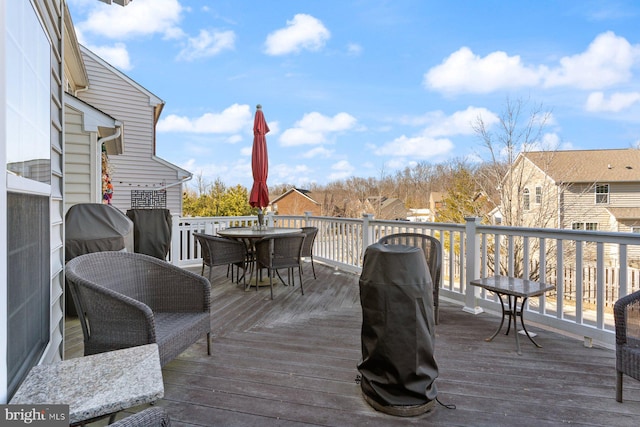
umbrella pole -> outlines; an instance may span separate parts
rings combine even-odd
[[[259,208],[258,213],[258,222],[260,229],[262,229],[264,224],[264,216],[262,208]]]

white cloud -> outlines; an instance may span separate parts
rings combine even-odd
[[[585,107],[586,110],[592,112],[619,112],[630,107],[640,101],[640,92],[614,93],[607,100],[603,92],[595,92],[590,94],[586,102]]]
[[[423,135],[412,137],[402,136],[378,148],[374,151],[376,155],[384,156],[405,157],[409,157],[423,159],[431,158],[448,153],[454,148],[453,144],[449,139],[443,138],[438,139]]]
[[[474,54],[468,47],[463,47],[446,58],[443,63],[429,70],[424,76],[423,84],[428,89],[453,93],[458,92],[481,93],[489,93],[502,88],[512,88],[524,86],[534,86],[540,82],[540,71],[524,66],[519,56],[509,56],[504,52],[494,52],[482,58]]]
[[[334,150],[330,150],[325,148],[325,147],[320,146],[312,149],[308,151],[301,156],[304,158],[313,158],[320,157],[329,158],[336,151]]]
[[[182,33],[178,26],[183,9],[178,0],[135,0],[126,7],[115,7],[95,1],[96,6],[90,11],[86,20],[76,25],[82,32],[90,32],[104,37],[116,39],[124,39],[142,35],[160,33],[168,37],[174,37]]]
[[[298,185],[304,183],[309,182],[310,168],[306,165],[301,164],[297,165],[283,164],[278,164],[274,165],[270,165],[268,182],[291,183]]]
[[[354,170],[355,172],[355,167],[346,160],[341,160],[331,166],[333,172],[329,174],[328,179],[330,181],[339,180],[347,178],[353,175]]]
[[[202,133],[226,133],[233,134],[251,129],[253,125],[252,116],[248,105],[234,104],[219,113],[206,113],[199,117],[195,118],[189,118],[184,116],[170,115],[158,122],[157,128],[158,132],[179,132]]]
[[[189,37],[187,41],[187,45],[178,55],[179,60],[191,61],[196,59],[214,56],[225,50],[233,50],[235,47],[235,33],[232,31],[214,31],[200,30],[199,36],[193,37]]]
[[[363,49],[362,46],[356,43],[349,43],[347,46],[347,53],[352,56],[359,56],[362,52]]]
[[[322,48],[330,37],[330,32],[321,21],[312,16],[305,14],[296,14],[293,19],[287,22],[287,27],[275,31],[268,35],[265,43],[266,49],[266,53],[270,55],[281,55],[300,52],[303,49],[312,51],[316,51]]]
[[[470,135],[475,134],[472,125],[480,117],[488,128],[499,121],[499,117],[492,112],[484,108],[479,108],[470,106],[465,110],[456,112],[449,116],[445,116],[440,112],[431,116],[431,123],[424,129],[423,134],[430,137],[437,137],[459,135]]]
[[[544,87],[569,86],[581,89],[595,89],[607,87],[619,83],[629,81],[632,76],[631,69],[640,59],[640,47],[631,45],[626,39],[617,36],[612,32],[607,32],[597,36],[584,53],[562,58],[560,62],[560,67],[549,72],[545,79]]]
[[[128,51],[124,43],[116,43],[112,46],[93,46],[87,45],[86,47],[111,65],[124,71],[133,69],[130,59]]]
[[[304,115],[300,121],[296,122],[294,127],[284,131],[280,138],[280,142],[284,146],[311,145],[323,143],[327,141],[326,136],[329,133],[340,132],[352,129],[356,126],[357,121],[354,117],[347,113],[341,112],[332,117],[325,116],[317,112],[313,112]]]
[[[630,44],[625,38],[616,36],[613,32],[606,32],[597,36],[584,53],[562,57],[557,66],[535,65],[525,65],[519,55],[509,56],[506,52],[495,51],[482,58],[475,54],[468,48],[464,47],[453,53],[440,64],[430,69],[424,76],[423,85],[428,89],[449,93],[487,93],[502,89],[525,87],[543,87],[548,88],[562,86],[580,89],[598,89],[629,81],[632,77],[632,68],[640,62],[640,46]]]

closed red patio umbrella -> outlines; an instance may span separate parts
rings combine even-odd
[[[268,170],[268,158],[266,142],[266,135],[269,131],[269,128],[264,117],[262,110],[262,106],[258,103],[254,121],[254,136],[252,152],[252,170],[254,182],[249,198],[249,202],[252,207],[257,207],[260,211],[259,219],[261,219],[262,209],[269,204],[269,196],[267,184]]]

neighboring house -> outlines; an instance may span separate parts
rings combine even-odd
[[[415,222],[432,222],[434,217],[430,209],[426,208],[409,208],[408,213],[407,220]]]
[[[434,192],[432,191],[429,195],[429,209],[431,213],[432,216],[431,221],[433,221],[437,212],[442,206],[444,196],[443,193],[438,192]]]
[[[320,203],[313,199],[309,191],[307,190],[295,188],[292,188],[271,201],[271,210],[281,215],[303,215],[307,212],[311,212],[311,215],[316,216],[320,216],[322,207]]]
[[[501,209],[504,225],[515,225],[569,229],[640,233],[640,149],[614,149],[610,150],[582,150],[521,153],[501,184],[505,187]],[[638,247],[629,248],[629,255],[639,256]],[[617,254],[609,251],[609,256],[615,260]],[[510,224],[505,223],[508,217],[512,220]]]
[[[155,128],[164,105],[162,100],[133,80],[103,60],[84,46],[80,46],[83,61],[87,71],[89,83],[87,90],[79,91],[77,97],[115,119],[122,124],[124,149],[123,154],[109,157],[110,178],[113,188],[112,204],[124,212],[132,208],[165,208],[170,210],[172,214],[182,214],[182,185],[192,177],[191,173],[160,158],[155,155]]]
[[[367,197],[367,201],[372,208],[376,219],[386,219],[390,220],[407,219],[407,210],[404,204],[400,199],[394,198],[388,198],[384,196]]]

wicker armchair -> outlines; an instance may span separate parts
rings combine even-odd
[[[616,401],[622,402],[623,373],[640,381],[640,290],[636,292],[621,298],[617,300],[614,306],[614,314],[616,341],[616,371],[617,375],[616,388]]]
[[[309,257],[311,262],[313,275],[316,280],[316,276],[315,269],[313,259],[313,248],[314,242],[318,232],[318,227],[303,227],[302,230],[306,237],[305,238],[302,250],[302,257]]]
[[[214,266],[226,265],[231,266],[231,279],[233,282],[233,266],[238,266],[238,282],[239,280],[239,268],[246,270],[247,262],[247,249],[244,243],[236,240],[224,238],[206,234],[198,233],[192,233],[199,243],[202,251],[202,269],[201,274],[204,275],[205,266],[209,266],[209,273],[208,277],[211,281],[211,273]],[[245,280],[245,274],[243,274],[243,280]]]
[[[159,348],[160,362],[162,367],[206,334],[207,350],[210,356],[210,284],[207,279],[159,259],[142,254],[123,252],[97,252],[79,256],[68,262],[65,269],[71,292],[78,311],[84,338],[84,354],[88,355],[157,342]]]
[[[294,284],[296,279],[291,280],[294,267],[298,269],[301,291],[304,296],[302,277],[302,248],[305,238],[304,233],[297,234],[267,237],[256,242],[255,247],[256,265],[257,269],[266,268],[268,271],[271,293],[271,299],[273,299],[273,274],[280,269],[287,269],[288,274],[289,284]],[[258,278],[259,274],[256,274],[256,290],[258,287]]]
[[[436,325],[439,323],[439,293],[441,272],[442,256],[442,250],[440,241],[432,236],[416,233],[399,233],[386,236],[379,239],[378,243],[383,244],[398,244],[417,247],[420,247],[424,252],[427,264],[432,279],[433,285],[434,315]]]
[[[151,408],[148,408],[137,413],[126,417],[109,425],[113,427],[167,427],[171,426],[170,418],[165,410],[160,407],[155,407]]]

